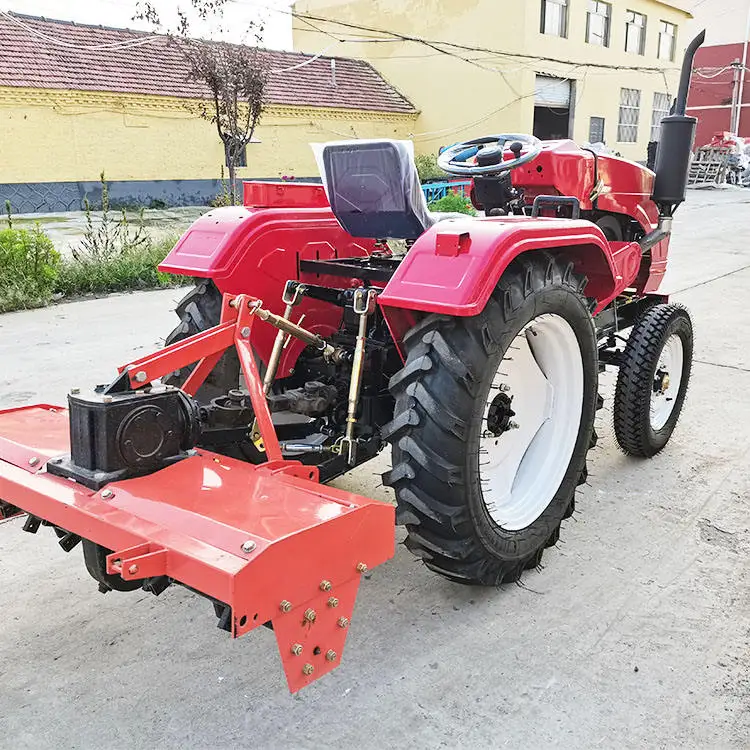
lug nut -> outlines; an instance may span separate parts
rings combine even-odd
[[[339,618],[339,619],[337,623],[339,627],[343,628],[347,628],[349,623],[349,622],[348,618],[344,617]]]
[[[147,375],[145,371],[138,371],[135,376],[135,378],[136,382],[140,383],[144,383],[147,379]]]
[[[335,597],[330,597],[327,603],[328,607],[333,608],[337,607],[339,604],[339,599]]]
[[[328,650],[326,654],[326,660],[330,662],[332,662],[336,660],[337,656],[336,652],[333,650]]]
[[[361,563],[358,563],[356,568],[357,572],[358,572],[362,574],[366,573],[368,571],[368,567],[367,566],[364,562],[359,562]]]
[[[241,548],[244,553],[249,553],[255,550],[256,546],[256,542],[252,541],[253,540],[248,540],[242,544]]]
[[[32,457],[28,460],[28,464],[33,467],[34,466],[36,466],[39,462],[39,458],[37,457]]]
[[[323,580],[320,584],[320,589],[323,591],[330,591],[332,587],[332,586],[331,582],[327,580]]]
[[[291,653],[296,656],[301,655],[301,654],[303,650],[303,646],[298,643],[296,643],[292,645],[291,649]]]
[[[314,668],[312,664],[308,663],[306,663],[303,668],[303,673],[305,676],[309,676],[313,674],[314,670]]]
[[[250,328],[246,326],[242,328],[240,332],[242,337],[245,338],[249,337],[250,333]]]
[[[316,614],[315,610],[311,609],[307,609],[304,614],[304,620],[311,623],[315,621],[316,619]]]
[[[281,612],[288,613],[292,608],[292,603],[286,600],[284,600],[280,603],[279,608]]]

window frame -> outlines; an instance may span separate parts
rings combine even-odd
[[[659,140],[660,128],[661,122],[663,118],[668,116],[670,112],[672,104],[672,96],[667,92],[654,92],[653,96],[652,109],[650,140],[651,142]],[[657,108],[657,104],[662,104],[663,106]]]
[[[589,143],[594,143],[599,142],[606,143],[605,136],[606,122],[606,118],[599,116],[590,116],[589,121]],[[592,135],[594,128],[594,122],[596,121],[598,125],[600,122],[601,132],[602,138],[597,141],[592,139]]]
[[[620,102],[618,112],[618,119],[617,142],[620,143],[634,144],[638,142],[639,133],[641,102],[642,104],[642,90],[622,87],[620,91]],[[634,118],[627,118],[623,116],[627,112],[635,112]],[[628,96],[636,100],[635,104],[627,101]],[[628,137],[623,137],[626,133],[633,136],[632,138]],[[626,119],[633,119],[633,122],[627,122]]]
[[[628,9],[626,13],[625,44],[625,52],[630,54],[645,55],[646,47],[646,42],[648,23],[648,17],[642,13]],[[631,29],[639,29],[640,37],[637,51],[633,51],[629,49],[630,45],[629,42],[631,34]],[[637,18],[643,19],[643,23],[639,26],[636,22]]]
[[[560,38],[568,38],[568,28],[569,0],[541,0],[540,33],[550,36],[554,36]],[[547,13],[548,7],[553,5],[560,7],[562,11],[559,30],[556,32],[546,30],[547,22]]]
[[[611,42],[612,14],[612,3],[601,0],[589,0],[586,21],[586,43],[606,48],[610,48]],[[591,20],[593,16],[600,18],[604,18],[604,37],[602,43],[592,40]],[[607,12],[604,16],[599,12],[600,6],[606,6]]]
[[[664,61],[674,62],[676,53],[678,25],[661,19],[659,25],[659,30],[657,44],[657,58]],[[670,39],[671,43],[668,57],[663,57],[661,53],[662,51],[662,40],[666,37]],[[667,33],[669,29],[673,30],[671,36]]]

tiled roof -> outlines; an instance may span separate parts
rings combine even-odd
[[[188,81],[186,65],[182,52],[167,37],[128,30],[86,25],[13,14],[13,20],[0,15],[0,86],[74,90],[87,90],[198,98],[208,93],[200,84]],[[415,113],[413,105],[389,84],[367,62],[346,58],[322,57],[293,71],[272,74],[268,88],[268,101],[273,104],[345,108],[402,113]],[[294,52],[266,51],[272,71],[286,69],[309,60],[312,56]],[[93,47],[131,40],[141,40],[149,37],[154,41],[125,49],[89,49]]]

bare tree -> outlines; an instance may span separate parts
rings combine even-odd
[[[200,117],[214,124],[224,147],[229,176],[232,203],[237,203],[238,197],[236,172],[238,167],[246,165],[246,150],[253,137],[264,110],[270,73],[270,56],[261,47],[264,28],[261,22],[249,21],[247,31],[254,44],[250,46],[192,39],[187,11],[191,10],[204,20],[221,13],[227,0],[190,0],[187,8],[177,7],[177,28],[166,33],[170,41],[178,47],[187,61],[187,79],[205,87],[209,96],[192,107]],[[137,19],[148,20],[156,29],[163,29],[158,13],[150,2],[138,3]]]

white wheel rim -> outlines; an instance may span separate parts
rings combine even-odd
[[[503,529],[513,531],[526,528],[541,516],[559,489],[570,463],[580,428],[584,386],[584,374],[580,346],[571,325],[558,314],[546,314],[533,319],[512,342],[494,377],[484,410],[480,441],[479,470],[485,507],[492,520]],[[492,415],[492,406],[505,401],[498,393],[511,400],[512,417],[510,427],[498,433],[497,417]]]
[[[655,373],[650,402],[650,422],[652,430],[659,431],[664,427],[672,414],[676,405],[681,384],[684,359],[684,352],[682,340],[677,334],[672,334],[666,341],[659,358]]]

